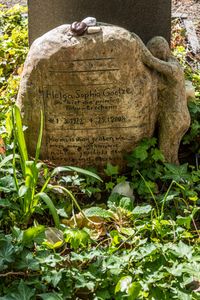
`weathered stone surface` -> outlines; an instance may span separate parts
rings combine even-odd
[[[147,46],[151,53],[147,52],[145,47],[143,47],[143,62],[157,72],[158,84],[158,112],[159,142],[159,146],[167,161],[171,163],[178,163],[178,152],[181,139],[188,129],[190,124],[190,116],[187,105],[187,97],[186,93],[184,72],[177,59],[172,55],[167,41],[161,37],[155,37],[148,42]]]
[[[164,37],[169,41],[170,40],[171,24],[171,0],[111,0],[107,1],[103,0],[28,0],[29,14],[29,39],[31,43],[37,38],[52,29],[60,25],[82,20],[89,15],[96,17],[98,21],[104,22],[121,26],[139,35],[145,43],[153,37],[157,35],[160,35]]]
[[[138,36],[122,28],[114,26],[101,26],[101,31],[90,35],[86,33],[82,36],[75,36],[70,30],[70,25],[63,25],[51,31],[35,41],[31,48],[25,64],[18,99],[18,103],[24,114],[24,120],[28,128],[27,134],[29,151],[34,155],[39,126],[40,109],[44,111],[45,120],[42,158],[50,160],[58,165],[96,166],[100,168],[108,162],[124,167],[123,156],[134,148],[142,138],[153,136],[156,123],[158,124],[159,140],[159,145],[167,161],[178,164],[178,150],[181,138],[189,127],[190,119],[187,104],[183,71],[176,59],[171,54],[169,46],[164,38],[160,37],[153,38],[148,44],[149,51]]]
[[[142,54],[139,44],[128,31],[118,27],[102,26],[100,32],[94,35],[72,36],[68,25],[63,25],[51,31],[35,41],[30,50],[25,65],[18,97],[18,103],[24,113],[24,120],[28,128],[27,135],[30,152],[34,154],[39,127],[40,109],[44,111],[45,120],[42,158],[50,160],[57,164],[63,165],[70,164],[82,166],[93,165],[99,166],[104,165],[108,162],[121,165],[124,154],[132,150],[137,143],[144,137],[151,137],[154,131],[154,127],[157,116],[157,87],[152,73],[142,62]]]

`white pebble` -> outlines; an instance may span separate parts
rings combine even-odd
[[[97,22],[96,18],[92,17],[88,17],[83,20],[81,21],[84,22],[88,27],[95,26],[96,26]]]
[[[97,26],[93,26],[95,27],[88,27],[87,32],[89,34],[93,34],[97,33],[101,31],[101,27]]]

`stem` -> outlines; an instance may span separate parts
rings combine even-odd
[[[156,206],[158,215],[160,215],[160,212],[159,207],[157,203],[156,199],[151,189],[145,179],[141,173],[137,170],[137,173],[140,175],[149,191],[153,199]]]
[[[176,181],[172,181],[167,191],[163,200],[162,206],[161,209],[161,215],[163,215],[164,209],[165,204],[170,191],[172,187],[175,182]]]
[[[64,191],[65,193],[69,195],[73,202],[76,206],[84,218],[89,222],[93,224],[100,224],[92,221],[86,216],[81,208],[78,203],[73,194],[67,189],[61,186],[51,186],[50,189],[60,189]]]

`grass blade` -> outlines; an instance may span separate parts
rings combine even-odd
[[[39,158],[41,148],[42,140],[43,133],[44,123],[44,118],[43,113],[41,110],[40,117],[40,127],[38,139],[36,149],[35,159],[35,163],[36,165]]]
[[[28,154],[25,139],[23,131],[23,128],[21,116],[19,108],[16,106],[14,106],[14,115],[16,130],[15,128],[16,137],[17,141],[16,141],[18,145],[21,158],[22,158],[23,164],[25,167],[25,161],[29,160],[28,159]]]
[[[92,177],[98,180],[99,181],[103,182],[103,180],[96,174],[92,172],[81,168],[71,166],[67,166],[65,167],[59,167],[55,168],[53,172],[52,171],[52,176],[53,176],[61,172],[75,172],[88,176]]]
[[[49,209],[53,217],[54,222],[56,227],[59,228],[60,226],[60,221],[55,207],[52,201],[48,195],[46,193],[42,192],[38,194],[35,196],[40,198],[45,202]]]

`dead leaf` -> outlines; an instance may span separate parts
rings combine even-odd
[[[80,214],[76,214],[75,216],[68,220],[66,219],[63,220],[62,223],[70,227],[75,228],[73,227],[81,229],[83,228],[87,228],[91,230],[91,234],[93,239],[97,239],[102,236],[105,236],[107,231],[106,228],[105,224],[105,220],[103,218],[95,216],[86,218],[82,215],[84,214],[78,213]]]
[[[0,135],[0,155],[5,155],[6,151],[5,145],[2,137]]]

